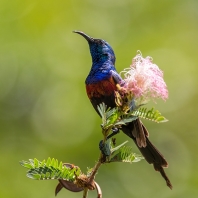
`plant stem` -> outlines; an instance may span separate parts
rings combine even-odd
[[[88,188],[84,188],[83,194],[83,198],[86,198],[88,194]]]
[[[89,178],[89,182],[92,183],[94,181],[95,177],[96,174],[98,170],[102,163],[102,160],[103,156],[102,152],[100,152],[100,156],[98,161],[95,165],[91,174]],[[102,132],[102,133],[106,135],[104,135],[103,143],[105,143],[106,142],[108,133],[104,133],[104,128]],[[108,130],[109,132],[109,129]]]
[[[101,151],[100,154],[100,156],[98,162],[96,163],[90,176],[89,179],[88,183],[92,185],[94,182],[94,186],[95,184],[94,180],[96,175],[98,171],[98,170],[102,164],[103,155]],[[85,188],[83,194],[83,198],[87,198],[88,193],[89,189],[87,188]],[[103,143],[105,143],[107,139],[107,135],[104,135]],[[103,195],[97,195],[100,197]],[[101,131],[103,132],[105,131]],[[104,134],[106,133],[102,133]],[[108,134],[107,132],[106,134]]]
[[[91,175],[89,178],[89,182],[92,183],[95,178],[95,176],[98,170],[102,163],[101,164],[102,154],[100,154],[100,157],[98,161],[94,167]]]

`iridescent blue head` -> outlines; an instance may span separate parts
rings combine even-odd
[[[115,63],[115,55],[113,50],[109,44],[105,41],[101,39],[95,39],[80,31],[74,31],[74,33],[77,33],[83,36],[88,42],[93,63],[103,63],[107,61],[111,61],[114,66]]]

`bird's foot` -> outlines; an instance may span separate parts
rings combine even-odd
[[[107,138],[107,141],[104,143],[102,139],[99,143],[99,148],[102,153],[104,157],[103,163],[104,162],[105,162],[107,157],[111,155],[111,153],[110,140],[108,140],[114,136],[119,133],[119,129],[118,128],[114,128],[113,127],[112,132]]]
[[[103,156],[107,157],[110,156],[111,152],[110,147],[110,143],[111,142],[107,141],[104,143],[102,139],[99,144],[99,148],[103,155]]]
[[[112,133],[111,134],[107,136],[107,139],[111,138],[117,134],[119,133],[119,128],[112,128]]]

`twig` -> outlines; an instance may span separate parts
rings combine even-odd
[[[96,174],[98,170],[102,163],[103,155],[101,151],[99,159],[95,166],[94,167],[92,172],[89,178],[89,182],[92,183],[94,181],[95,177]],[[105,131],[104,128],[102,132],[104,135],[103,144],[106,142],[108,133],[111,129],[108,129],[108,131]]]
[[[90,176],[88,182],[88,184],[91,184],[92,186],[93,182],[96,187],[98,192],[98,189],[100,189],[100,191],[98,195],[99,198],[102,197],[102,193],[100,188],[97,187],[99,186],[94,180],[96,175],[98,171],[98,170],[102,164],[103,156],[102,152],[101,151],[100,156],[98,162],[96,163]],[[104,135],[103,143],[105,143],[107,139],[108,132],[103,130],[104,131],[102,131]],[[88,193],[89,189],[87,188],[85,188],[83,194],[83,198],[87,198]],[[109,132],[112,129],[108,129]]]
[[[88,188],[84,188],[83,194],[83,198],[86,198],[88,194]]]
[[[100,187],[95,181],[95,184],[98,196],[96,197],[98,198],[102,198],[102,192]]]
[[[95,177],[96,174],[98,170],[102,163],[101,164],[102,154],[100,154],[100,157],[98,161],[93,169],[93,170],[89,178],[89,183],[92,183],[94,181]]]

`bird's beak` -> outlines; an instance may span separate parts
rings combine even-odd
[[[72,31],[75,33],[79,34],[85,38],[88,42],[93,42],[94,40],[95,39],[91,37],[81,31]]]

